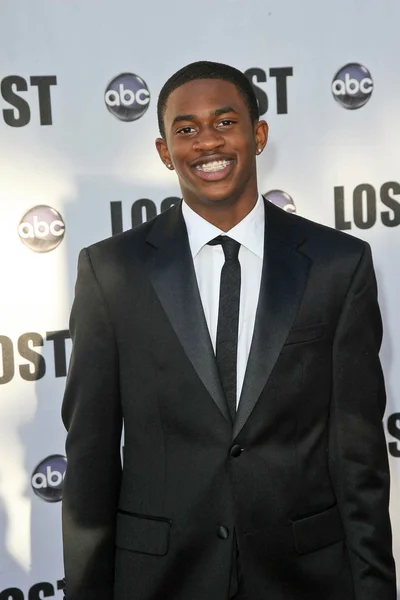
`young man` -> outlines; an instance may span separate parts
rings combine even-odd
[[[63,408],[63,420],[68,431],[67,446],[68,468],[64,486],[63,521],[67,600],[396,600],[396,589],[388,512],[389,476],[382,420],[385,404],[384,385],[378,355],[382,333],[370,247],[360,240],[287,213],[265,201],[257,192],[256,159],[267,143],[267,124],[259,119],[257,102],[246,76],[229,66],[200,61],[184,68],[171,77],[161,91],[158,106],[161,137],[155,142],[162,161],[177,173],[184,201],[146,224],[81,251],[71,326],[74,345]],[[125,433],[123,470],[119,456],[122,422]]]

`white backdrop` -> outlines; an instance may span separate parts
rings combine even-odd
[[[67,331],[79,248],[112,234],[111,205],[115,231],[131,227],[131,205],[136,223],[146,216],[135,202],[148,198],[147,206],[159,213],[164,198],[180,196],[176,178],[160,163],[153,143],[157,135],[156,102],[160,87],[175,70],[194,60],[214,60],[231,64],[244,71],[257,69],[253,78],[262,106],[268,96],[269,146],[258,160],[260,191],[282,190],[289,195],[284,204],[293,202],[299,214],[363,238],[372,245],[380,291],[385,330],[382,358],[387,382],[388,404],[385,420],[392,473],[392,514],[395,554],[400,557],[400,375],[399,263],[400,259],[399,78],[400,39],[398,35],[400,4],[391,0],[338,0],[329,3],[318,0],[202,0],[201,4],[184,0],[138,2],[90,0],[2,0],[0,8],[0,306],[0,600],[61,596],[56,583],[63,575],[61,545],[60,504],[65,434],[59,416],[70,346]],[[105,95],[109,82],[125,72],[142,77],[151,95],[143,116],[133,121],[122,121],[106,108]],[[332,82],[339,70],[350,92],[334,98]],[[361,84],[360,108],[349,109]],[[336,91],[346,85],[335,82]]]

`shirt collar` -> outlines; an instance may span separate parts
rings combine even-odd
[[[221,230],[199,215],[188,206],[184,200],[182,204],[182,212],[186,225],[192,257],[195,258],[201,249],[211,240],[220,235],[227,235],[238,242],[263,260],[264,245],[265,211],[263,198],[260,194],[255,205],[255,206],[245,218],[227,232]]]

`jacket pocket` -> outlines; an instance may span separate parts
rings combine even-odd
[[[345,536],[337,505],[336,505],[324,511],[305,518],[292,521],[292,529],[293,533],[295,550],[300,554],[305,554],[333,544],[344,539]]]
[[[323,338],[327,323],[320,323],[322,324],[311,325],[292,329],[289,333],[284,345],[289,345],[308,342],[316,341]]]
[[[165,518],[131,513],[119,510],[117,515],[116,538],[116,547],[133,552],[162,556],[166,555],[168,551],[171,524],[171,520]]]

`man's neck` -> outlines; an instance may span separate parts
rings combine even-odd
[[[202,203],[191,203],[187,202],[188,206],[201,217],[222,231],[227,232],[234,227],[246,217],[253,209],[257,203],[258,193],[257,193],[252,202],[230,204],[222,202],[216,202],[210,206],[205,205]]]

